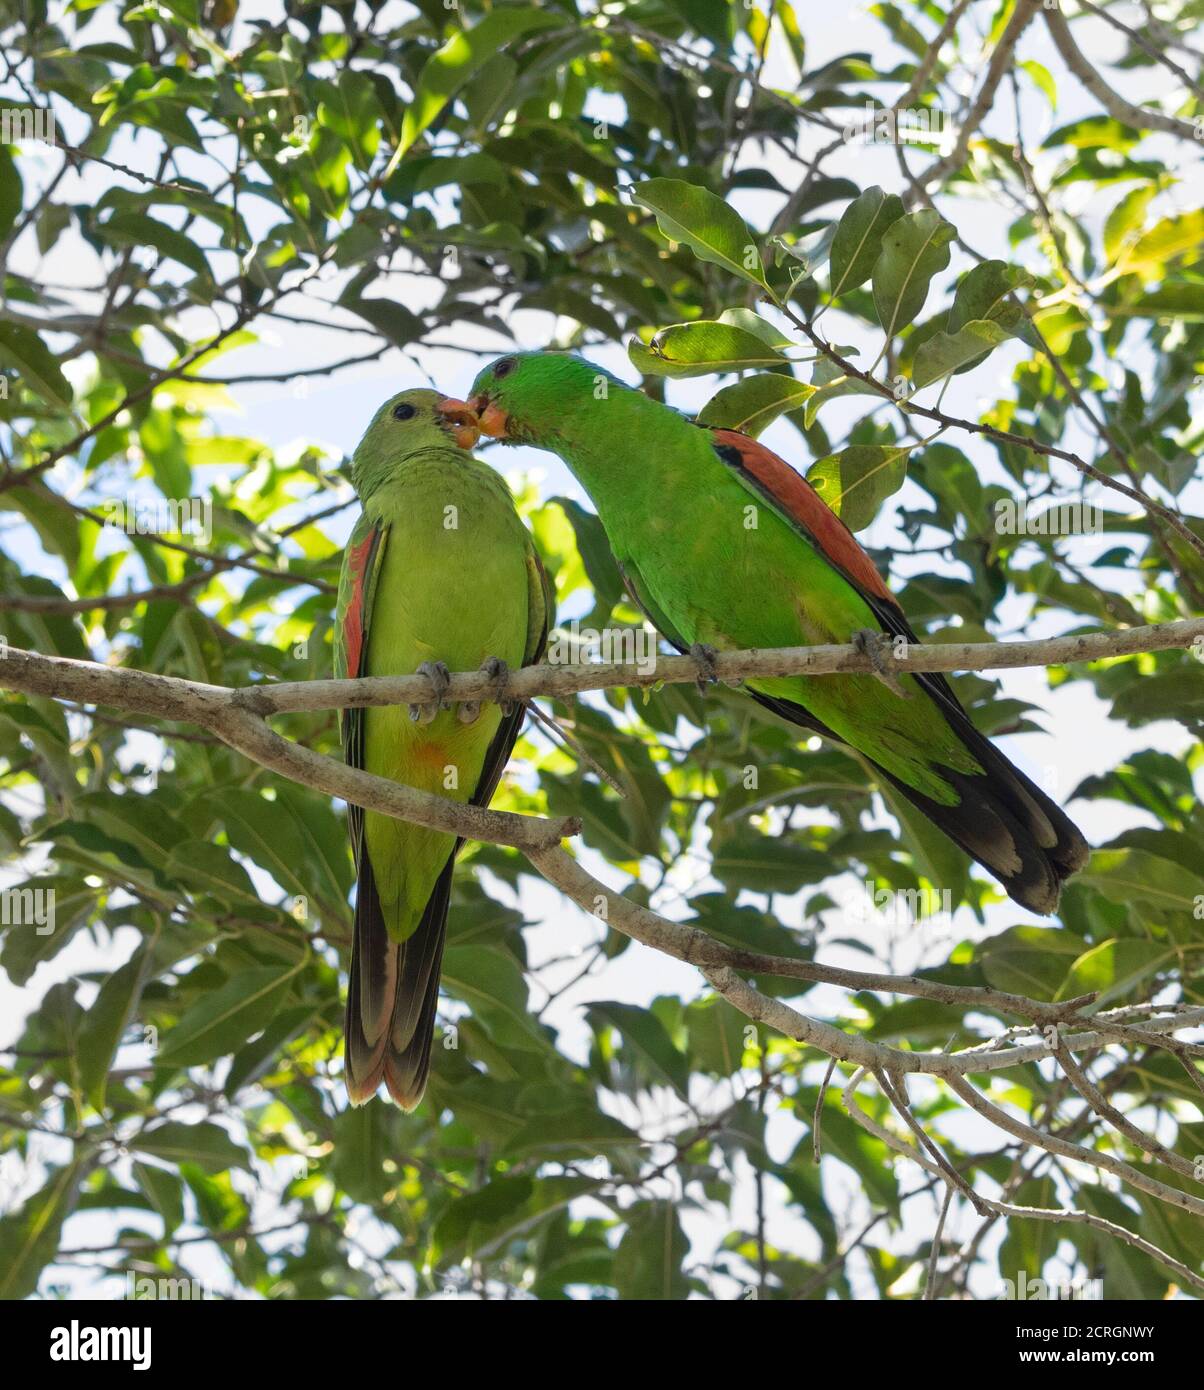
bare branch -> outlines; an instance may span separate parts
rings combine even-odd
[[[1127,100],[1112,88],[1077,46],[1065,17],[1055,5],[1044,10],[1046,23],[1054,43],[1067,67],[1113,118],[1135,128],[1169,133],[1191,141],[1199,139],[1194,125],[1149,108],[1137,106]]]
[[[960,1098],[999,1128],[1028,1143],[1060,1156],[1076,1160],[1120,1178],[1128,1184],[1171,1205],[1204,1217],[1204,1200],[1162,1183],[1144,1173],[1125,1161],[1064,1139],[1057,1135],[1042,1132],[1017,1119],[985,1098],[960,1076],[951,1073],[943,1079]]]
[[[919,199],[918,190],[945,179],[962,167],[968,157],[970,141],[991,109],[999,86],[1012,61],[1016,45],[1038,9],[1040,0],[1019,0],[991,55],[984,77],[971,107],[962,123],[953,149],[919,174],[909,199],[913,206]]]
[[[279,683],[245,687],[221,687],[119,667],[48,656],[9,646],[0,660],[0,689],[111,706],[135,712],[183,720],[210,713],[224,703],[264,717],[292,712],[414,704],[429,702],[435,695],[426,676],[414,675]],[[1204,617],[1106,632],[1098,631],[1023,642],[909,644],[899,656],[884,655],[886,668],[899,673],[981,671],[1081,663],[1114,659],[1146,652],[1204,648]],[[526,701],[539,696],[565,697],[592,690],[694,682],[700,677],[699,667],[692,655],[659,656],[654,663],[588,663],[531,665],[512,672],[501,689],[494,678],[482,672],[453,673],[445,696],[449,701]],[[873,671],[869,656],[850,644],[718,652],[714,662],[716,674],[725,682],[803,674],[810,676]],[[0,606],[25,607],[24,599],[10,604],[6,598]],[[85,609],[92,600],[70,600]]]
[[[1204,1290],[1204,1277],[1139,1235],[1118,1224],[1088,1212],[1073,1209],[1028,1207],[997,1200],[978,1194],[980,1202],[997,1216],[1087,1225],[1127,1244],[1147,1255],[1175,1273],[1178,1277],[1193,1287]],[[842,1096],[842,1101],[851,1118],[862,1128],[896,1152],[918,1164],[935,1177],[943,1178],[941,1171],[929,1157],[879,1124],[855,1102],[855,1091],[867,1071],[859,1069],[852,1077]]]
[[[1086,1072],[1064,1048],[1057,1048],[1056,1053],[1059,1064],[1075,1089],[1096,1114],[1145,1152],[1156,1158],[1182,1176],[1194,1180],[1195,1174],[1194,1165],[1184,1157],[1169,1150],[1153,1137],[1146,1134],[1135,1125],[1107,1099],[1091,1080]]]

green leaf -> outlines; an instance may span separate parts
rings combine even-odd
[[[108,1072],[121,1038],[137,1007],[150,961],[150,951],[143,949],[138,951],[103,984],[95,1001],[86,1015],[80,1036],[79,1065],[81,1087],[90,1104],[98,1111],[103,1111]]]
[[[6,147],[0,146],[0,238],[7,237],[22,212],[23,196],[23,183],[11,153]]]
[[[946,327],[949,334],[954,334],[973,321],[988,320],[1013,333],[1025,320],[1023,309],[1012,297],[1016,290],[1031,286],[1034,282],[1031,275],[1000,260],[987,260],[974,267],[958,282]]]
[[[856,445],[816,461],[807,472],[806,478],[832,510],[855,532],[870,524],[884,499],[899,490],[906,478],[907,459],[914,446]]]
[[[948,265],[950,256],[949,245],[955,235],[954,227],[932,209],[923,209],[917,212],[903,215],[890,226],[883,239],[882,248],[872,271],[874,305],[879,321],[889,340],[913,321],[924,305],[933,276]]]
[[[956,907],[964,898],[967,886],[969,862],[964,852],[945,835],[885,779],[880,780],[880,791],[889,808],[899,822],[918,869],[931,886],[939,891],[949,891],[952,906]]]
[[[1123,252],[1126,244],[1143,223],[1147,209],[1157,190],[1153,185],[1141,185],[1127,193],[1109,213],[1104,223],[1103,238],[1105,256],[1108,263],[1115,263]]]
[[[254,903],[258,905],[261,901],[244,867],[233,858],[225,846],[209,842],[187,840],[173,848],[166,865],[167,874],[192,889],[207,892],[225,901],[238,904]]]
[[[328,829],[317,834],[310,820],[315,794],[296,787],[278,786],[273,800],[246,789],[228,789],[212,799],[214,813],[223,817],[231,847],[268,871],[287,894],[313,901],[335,921],[344,919],[347,881],[346,856],[331,843],[336,823],[328,806],[321,818]]]
[[[745,1029],[749,1021],[720,995],[691,1002],[685,1009],[689,1043],[690,1064],[719,1076],[729,1076],[743,1065]]]
[[[442,981],[448,991],[471,1005],[486,1021],[491,1033],[500,1042],[522,1048],[530,1048],[534,1042],[541,1045],[538,1026],[528,1010],[526,983],[515,957],[501,947],[449,946],[444,952]]]
[[[1173,912],[1191,914],[1200,895],[1204,893],[1204,876],[1187,870],[1169,860],[1140,849],[1104,849],[1095,851],[1089,864],[1082,872],[1082,881],[1098,888],[1111,901],[1125,902]]]
[[[1204,209],[1197,209],[1177,217],[1162,220],[1121,254],[1118,261],[1118,269],[1125,273],[1138,273],[1146,280],[1162,278],[1167,263],[1188,252],[1198,256],[1204,244]]]
[[[1012,928],[978,947],[978,957],[987,983],[1000,990],[1043,1000],[1056,999],[1071,967],[1088,945],[1083,939],[1065,930],[1025,926]]]
[[[163,1238],[168,1239],[184,1220],[184,1206],[183,1185],[178,1175],[158,1166],[135,1161],[133,1165],[134,1177],[153,1208],[163,1220]]]
[[[70,941],[98,905],[99,891],[79,878],[50,875],[6,886],[4,890],[9,896],[9,924],[4,930],[0,952],[0,964],[14,985],[22,987],[28,983],[39,965],[57,955]],[[28,920],[18,920],[11,905],[18,901],[31,904]],[[48,909],[53,902],[53,929],[47,932],[44,928],[51,925]],[[29,898],[28,893],[44,896]]]
[[[614,1257],[613,1280],[620,1298],[626,1300],[680,1301],[687,1297],[690,1286],[682,1269],[689,1247],[673,1201],[638,1202],[624,1212],[628,1225]]]
[[[471,28],[456,33],[430,57],[420,73],[412,102],[405,112],[400,140],[389,168],[388,174],[448,103],[497,52],[513,38],[536,29],[559,26],[565,22],[564,16],[531,8],[498,10],[486,16]]]
[[[644,1008],[615,1002],[600,1002],[590,1005],[587,1011],[592,1026],[598,1029],[608,1026],[615,1028],[637,1056],[685,1099],[688,1095],[689,1069],[687,1059],[674,1045],[660,1019]]]
[[[858,377],[848,375],[827,357],[815,362],[813,373],[814,392],[807,400],[804,407],[804,425],[809,431],[814,424],[820,407],[830,400],[852,394],[868,395],[881,398],[881,393]],[[849,354],[849,349],[837,349],[846,358]]]
[[[1173,964],[1179,954],[1177,948],[1150,941],[1133,939],[1118,939],[1104,942],[1089,949],[1075,961],[1061,989],[1062,997],[1074,997],[1092,991],[1099,992],[1099,1005],[1112,1004],[1130,994],[1152,975]]]
[[[609,615],[614,606],[623,597],[624,587],[622,577],[614,558],[604,529],[596,514],[587,511],[575,500],[559,496],[548,499],[563,510],[573,529],[578,552],[600,607]]]
[[[394,346],[404,347],[422,337],[427,329],[423,319],[404,306],[392,300],[380,299],[366,299],[355,296],[345,297],[338,301],[341,305],[365,320]]]
[[[714,853],[711,872],[732,892],[742,887],[751,891],[793,893],[806,883],[819,882],[827,873],[831,865],[824,855],[805,846],[749,830],[723,840]]]
[[[1057,110],[1057,89],[1056,84],[1049,70],[1042,64],[1034,60],[1025,60],[1016,64],[1017,67],[1027,73],[1037,88],[1045,97],[1052,112]]]
[[[719,391],[699,412],[698,423],[716,427],[737,430],[754,437],[758,435],[782,414],[803,406],[816,389],[813,385],[799,381],[792,376],[778,373],[765,373],[746,378]]]
[[[771,294],[755,238],[742,217],[722,199],[705,189],[677,179],[656,178],[635,184],[632,196],[656,215],[658,226],[665,237],[688,246],[699,259],[722,267]]]
[[[1049,1220],[1023,1220],[1015,1218],[1007,1222],[1007,1234],[1000,1247],[998,1265],[1000,1278],[1015,1282],[1022,1272],[1030,1281],[1040,1277],[1043,1268],[1058,1246],[1060,1235],[1057,1224]],[[1013,1200],[1018,1205],[1040,1209],[1049,1209],[1058,1206],[1057,1188],[1051,1177],[1024,1181],[1016,1190]]]
[[[233,1167],[250,1171],[250,1160],[246,1149],[234,1141],[224,1129],[210,1121],[191,1124],[170,1120],[128,1139],[128,1148],[175,1165],[186,1163],[195,1164],[208,1173],[222,1173]]]
[[[477,183],[504,184],[508,177],[505,165],[493,157],[480,153],[472,153],[445,157],[432,156],[407,160],[391,178],[385,188],[386,197],[409,204],[420,192],[429,192],[450,184],[463,188]]]
[[[515,1117],[522,1122],[521,1127],[510,1139],[507,1147],[516,1155],[532,1149],[565,1155],[574,1154],[591,1159],[608,1149],[642,1145],[640,1136],[616,1119],[604,1113],[584,1100],[579,1107]]]
[[[786,348],[794,345],[793,340],[785,334],[775,325],[748,308],[735,307],[724,310],[718,317],[718,322],[743,329],[773,348]]]
[[[275,1066],[288,1064],[288,1057],[281,1054],[286,1045],[313,1023],[320,1011],[315,1002],[282,1008],[259,1036],[238,1050],[234,1055],[226,1074],[223,1090],[227,1098],[234,1099],[241,1088],[255,1082]]]
[[[320,89],[324,95],[317,112],[318,121],[332,130],[347,144],[358,167],[365,171],[369,170],[380,142],[380,97],[369,75],[344,67],[336,84],[323,83]]]
[[[399,1113],[394,1107],[381,1104],[369,1104],[364,1106],[347,1106],[336,1115],[333,1122],[334,1151],[331,1157],[330,1176],[355,1202],[379,1203],[394,1181],[386,1168],[399,1145],[398,1126]]]
[[[0,1299],[11,1301],[27,1298],[35,1292],[41,1272],[57,1253],[63,1223],[75,1208],[81,1182],[95,1161],[94,1156],[80,1156],[66,1166],[53,1171],[46,1185],[31,1197],[16,1211],[0,1219]]]
[[[266,966],[242,971],[220,988],[189,1008],[169,1033],[156,1058],[156,1064],[169,1067],[200,1065],[232,1053],[269,1023],[285,999],[296,967]]]
[[[15,370],[20,384],[47,403],[66,408],[71,405],[73,398],[72,388],[60,368],[56,359],[46,346],[37,332],[21,325],[6,321],[0,321],[0,364]]]
[[[127,211],[115,213],[97,228],[99,235],[116,245],[136,247],[149,246],[165,257],[176,261],[203,278],[212,278],[206,257],[196,242],[185,233],[143,213]]]
[[[984,319],[970,321],[954,333],[941,332],[923,342],[916,351],[912,374],[914,384],[918,390],[951,374],[965,371],[981,363],[993,349],[1012,335],[993,321]]]
[[[440,1260],[455,1260],[477,1251],[487,1244],[492,1250],[504,1244],[509,1236],[527,1235],[545,1223],[539,1218],[549,1218],[575,1198],[592,1190],[595,1184],[586,1177],[551,1177],[538,1179],[525,1175],[495,1178],[476,1191],[468,1193],[448,1204],[436,1225],[433,1238]]]
[[[903,201],[895,194],[887,195],[880,187],[872,186],[864,191],[844,212],[838,224],[830,252],[830,278],[829,297],[834,300],[842,293],[855,289],[869,279],[881,252],[885,233],[904,213]]]
[[[782,353],[742,327],[717,321],[701,321],[677,325],[660,330],[645,347],[638,339],[632,339],[629,345],[629,357],[642,374],[685,378],[781,364],[787,361]]]
[[[1180,320],[1187,322],[1204,322],[1204,283],[1194,282],[1168,282],[1136,299],[1113,306],[1111,311],[1115,316],[1144,317],[1153,319]]]

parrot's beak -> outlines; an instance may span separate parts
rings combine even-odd
[[[494,438],[503,439],[508,438],[510,422],[507,413],[490,401],[486,395],[482,394],[472,400],[471,406],[475,413],[482,433]]]
[[[458,447],[468,450],[473,448],[480,438],[481,428],[476,411],[467,403],[454,398],[445,398],[438,403],[437,410],[445,425]]]

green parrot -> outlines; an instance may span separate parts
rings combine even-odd
[[[450,671],[484,667],[500,679],[507,666],[537,662],[544,650],[554,605],[548,580],[505,481],[470,452],[480,434],[468,406],[421,388],[400,393],[380,407],[352,456],[352,478],[363,508],[346,548],[340,579],[335,634],[335,670],[338,677],[424,673],[439,695],[428,705],[343,710],[340,727],[349,765],[452,799],[485,806],[498,784],[524,719],[522,705],[505,712],[497,703],[446,705],[442,698]],[[453,866],[462,839],[349,805],[349,823],[358,880],[345,1027],[345,1078],[353,1105],[373,1097],[382,1080],[400,1107],[411,1111],[423,1097],[429,1066]]]
[[[558,453],[592,498],[632,597],[665,638],[706,665],[715,650],[856,642],[871,658],[877,673],[748,680],[745,688],[754,699],[788,721],[853,748],[945,834],[997,877],[1011,898],[1041,915],[1055,911],[1062,882],[1085,864],[1089,851],[1083,836],[1060,808],[974,728],[945,678],[937,674],[893,675],[882,660],[882,643],[917,641],[896,599],[846,526],[792,467],[757,441],[738,432],[699,426],[581,358],[561,353],[539,352],[505,356],[481,371],[469,399],[486,434]]]

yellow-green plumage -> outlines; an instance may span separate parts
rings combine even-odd
[[[504,482],[485,465],[467,455],[468,465],[453,468],[447,452],[414,459],[374,496],[365,513],[386,519],[390,528],[367,647],[366,675],[383,675],[414,671],[424,662],[443,661],[452,671],[477,669],[489,655],[521,666],[526,651],[529,577],[523,527]],[[453,709],[444,710],[428,725],[414,722],[406,709],[382,707],[366,710],[365,766],[368,771],[461,801],[468,800],[479,781],[488,749],[502,719],[500,707],[490,702],[473,724],[462,723]],[[452,846],[453,836],[368,812],[364,828],[390,935],[399,942],[411,935]]]
[[[441,663],[451,671],[477,669],[490,657],[516,667],[537,658],[546,636],[549,602],[541,568],[504,480],[454,442],[434,391],[409,391],[380,409],[353,457],[353,475],[364,508],[345,553],[336,630],[336,671],[350,676],[411,674],[427,663]],[[395,1099],[407,1109],[417,1104],[426,1081],[452,865],[459,843],[450,835],[352,807],[351,822],[359,880],[346,1032],[346,1076],[352,1101],[362,1103],[384,1082]],[[420,723],[405,706],[345,712],[344,739],[349,762],[375,774],[462,802],[487,803],[519,731],[522,711],[507,716],[496,703],[483,703],[475,720],[466,723],[454,707]]]

